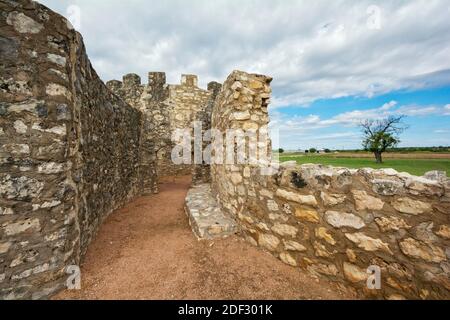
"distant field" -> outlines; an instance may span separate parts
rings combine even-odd
[[[301,154],[283,154],[279,157],[281,162],[290,161],[295,161],[300,164],[312,163],[342,167],[346,167],[355,169],[367,167],[374,168],[392,168],[400,172],[407,172],[411,174],[420,176],[429,171],[436,170],[446,171],[449,177],[450,171],[450,154],[422,153],[423,152],[413,153],[386,153],[384,156],[384,164],[376,164],[373,156],[367,153],[347,153],[343,152],[338,154],[309,155]]]

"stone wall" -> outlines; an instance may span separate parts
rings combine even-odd
[[[443,174],[431,173],[424,177],[418,177],[388,169],[380,170],[366,169],[356,170],[309,165],[299,166],[287,163],[281,166],[277,174],[270,176],[261,175],[260,166],[238,165],[212,165],[212,188],[221,206],[238,221],[244,236],[249,242],[268,251],[289,265],[303,268],[316,275],[329,278],[353,288],[366,297],[394,299],[443,299],[450,299],[450,180]],[[228,128],[257,129],[267,125],[267,106],[270,93],[270,78],[238,72],[233,72],[224,84],[213,110],[212,127],[223,131]],[[381,290],[371,290],[366,287],[367,268],[373,265],[381,268]]]
[[[208,85],[208,91],[211,92],[206,108],[204,108],[196,113],[195,120],[201,122],[202,126],[202,141],[194,141],[194,151],[196,147],[197,149],[202,151],[206,149],[210,142],[207,138],[207,133],[211,128],[211,123],[212,111],[217,97],[220,92],[222,84],[215,82],[210,82]],[[208,159],[203,159],[202,164],[198,164],[194,165],[192,172],[192,180],[193,184],[209,183],[211,179],[210,164],[206,160]]]
[[[41,298],[49,296],[63,287],[67,276],[64,269],[69,265],[79,265],[88,245],[104,218],[111,212],[142,192],[146,179],[151,180],[155,173],[142,173],[141,160],[143,120],[141,112],[133,108],[108,90],[90,65],[81,36],[72,29],[66,20],[38,3],[30,1],[4,1],[0,2],[0,126],[0,299]]]
[[[172,138],[173,132],[177,129],[186,129],[193,130],[192,123],[197,120],[202,120],[208,125],[210,117],[210,112],[205,116],[206,108],[214,102],[211,98],[217,86],[213,82],[207,91],[198,87],[198,78],[194,75],[182,75],[180,85],[166,85],[166,75],[162,72],[149,72],[148,85],[142,85],[140,77],[135,74],[124,75],[122,82],[115,80],[110,81],[106,84],[111,90],[135,108],[143,112],[146,120],[145,130],[143,134],[147,136],[148,145],[146,149],[149,154],[153,152],[157,164],[156,169],[159,177],[182,175],[190,175],[194,169],[194,165],[177,165],[172,162],[171,153],[175,143]]]
[[[181,84],[179,85],[170,85],[169,88],[170,125],[170,131],[173,132],[177,129],[189,129],[193,137],[193,122],[198,120],[198,117],[206,108],[212,92],[198,88],[198,80],[196,75],[182,75]],[[185,165],[174,165],[169,153],[164,171],[167,175],[188,175],[192,174],[194,168],[193,164]],[[175,145],[173,143],[170,149]]]
[[[269,77],[236,71],[229,76],[222,88],[216,83],[208,84],[208,90],[198,89],[196,76],[183,75],[181,85],[167,85],[164,72],[150,72],[148,85],[142,85],[139,76],[132,74],[124,76],[123,81],[110,81],[106,87],[90,65],[81,36],[73,30],[65,19],[33,1],[0,0],[0,236],[0,299],[44,298],[64,287],[66,278],[65,269],[68,265],[79,265],[88,246],[105,217],[137,195],[157,191],[157,175],[194,174],[194,182],[202,183],[211,180],[211,187],[221,207],[238,221],[244,237],[251,243],[268,251],[288,264],[348,285],[367,297],[396,299],[405,298],[450,298],[450,182],[445,175],[434,172],[418,177],[388,169],[383,170],[334,168],[312,165],[283,164],[275,175],[262,175],[266,159],[254,165],[233,164],[223,165],[176,166],[171,162],[172,132],[176,129],[192,128],[192,121],[203,121],[203,132],[211,127],[224,133],[228,129],[261,131],[269,122],[267,109],[271,93]],[[369,290],[366,286],[367,266],[381,267],[382,290]],[[259,153],[270,153],[271,144],[261,143]]]
[[[166,147],[168,140],[170,141],[169,133],[165,130],[168,124],[168,110],[167,105],[168,91],[165,82],[165,73],[150,72],[149,75],[149,81],[148,85],[142,85],[140,77],[135,74],[128,74],[123,77],[123,82],[112,80],[106,83],[107,87],[131,106],[143,114],[143,123],[141,135],[142,140],[141,147],[141,160],[140,167],[143,174],[144,194],[158,193],[157,178],[156,180],[158,163],[157,158],[158,151]]]

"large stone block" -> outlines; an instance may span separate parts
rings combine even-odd
[[[446,260],[446,256],[444,251],[441,248],[434,245],[421,242],[411,238],[408,238],[400,242],[400,247],[403,253],[408,256],[418,259],[421,259],[429,262],[433,262],[438,263]]]
[[[302,204],[314,206],[317,206],[317,202],[316,198],[312,195],[304,195],[289,191],[283,189],[279,189],[276,191],[276,195],[281,198],[290,201],[296,202]]]
[[[9,25],[13,26],[16,31],[20,33],[27,34],[25,33],[31,34],[35,34],[39,33],[44,29],[43,25],[37,22],[28,16],[21,12],[13,11],[8,14],[6,21]]]
[[[424,201],[414,200],[410,198],[399,198],[392,203],[393,207],[399,212],[413,215],[417,215],[425,213],[428,213],[432,211],[432,207],[430,203],[422,202]]]
[[[367,210],[379,210],[383,209],[384,203],[382,200],[372,196],[368,195],[367,192],[358,190],[353,190],[352,192],[355,202],[356,208],[358,211]]]
[[[263,233],[259,235],[258,240],[258,244],[262,247],[270,251],[276,251],[276,250],[280,243],[280,240],[276,237],[272,235]]]
[[[363,220],[359,217],[353,214],[333,211],[329,211],[325,213],[325,220],[331,225],[336,228],[349,227],[356,229],[360,229],[366,226]]]
[[[368,236],[362,233],[358,233],[350,234],[348,233],[344,235],[351,241],[356,244],[360,248],[370,252],[376,251],[380,250],[390,254],[393,254],[388,244],[379,239],[375,239]]]
[[[42,191],[45,184],[35,179],[24,176],[16,177],[6,174],[8,175],[0,175],[0,195],[8,199],[27,200],[38,197]]]

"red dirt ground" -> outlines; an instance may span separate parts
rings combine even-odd
[[[140,198],[110,215],[101,227],[95,240],[91,243],[81,269],[82,283],[82,290],[61,292],[55,299],[244,299],[353,299],[356,298],[343,287],[331,282],[316,279],[303,271],[286,265],[266,252],[254,247],[237,237],[216,241],[197,241],[191,230],[183,208],[185,196],[190,184],[190,177],[171,178],[161,184],[159,194]]]

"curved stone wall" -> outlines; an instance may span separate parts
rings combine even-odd
[[[415,298],[429,299],[450,298],[450,180],[444,175],[432,172],[425,177],[418,177],[388,169],[380,170],[366,169],[356,170],[309,165],[298,166],[289,162],[281,166],[277,173],[271,176],[261,175],[261,167],[248,165],[212,165],[212,187],[221,206],[238,221],[244,237],[251,243],[268,251],[289,265],[301,267],[318,276],[326,277],[352,287],[366,297],[394,299]],[[261,128],[268,124],[267,109],[270,78],[238,72],[233,72],[225,83],[213,110],[212,127],[223,131],[229,128]],[[381,289],[370,289],[367,285],[369,266],[381,271]]]
[[[72,29],[66,19],[33,1],[0,1],[0,248],[0,299],[11,299],[44,298],[64,287],[67,276],[64,269],[69,265],[78,265],[99,226],[108,214],[142,192],[145,180],[155,180],[155,173],[142,167],[142,143],[141,134],[143,123],[141,112],[133,108],[108,90],[91,66],[80,35]]]
[[[107,86],[117,95],[132,106],[144,114],[145,122],[143,135],[147,146],[144,150],[148,154],[144,157],[152,157],[156,159],[156,170],[159,177],[192,174],[196,167],[192,164],[174,164],[171,157],[172,148],[176,145],[172,138],[173,132],[178,129],[186,129],[193,132],[193,121],[201,120],[207,126],[209,122],[204,120],[210,118],[210,112],[205,116],[208,105],[214,103],[214,86],[207,90],[199,89],[197,75],[182,75],[180,85],[170,85],[166,83],[166,75],[162,72],[149,72],[148,84],[142,84],[139,76],[135,74],[128,74],[124,76],[122,82],[116,80],[108,81]]]

